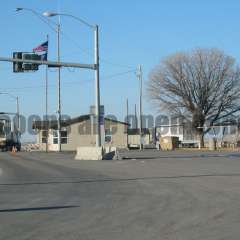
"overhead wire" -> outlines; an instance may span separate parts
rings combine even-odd
[[[42,85],[30,86],[14,87],[4,87],[4,89],[11,90],[15,90],[32,89],[36,89],[41,88],[46,86],[43,83]],[[130,73],[134,73],[133,69],[128,71],[126,71],[113,74],[105,76],[102,76],[103,79],[107,79],[107,80],[119,77],[120,76],[125,75]],[[95,80],[92,78],[90,79],[85,79],[84,82],[80,81],[70,81],[62,83],[62,85],[71,85],[87,83]],[[49,87],[56,87],[56,85],[54,84],[49,84]]]

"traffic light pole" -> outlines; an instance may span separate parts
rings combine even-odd
[[[0,61],[7,62],[25,63],[35,64],[40,65],[47,65],[50,67],[65,67],[78,68],[82,68],[87,69],[96,70],[97,67],[96,64],[83,64],[79,63],[63,62],[50,61],[34,60],[21,59],[5,57],[0,57]]]
[[[78,63],[60,62],[60,58],[58,58],[58,61],[49,61],[21,59],[4,57],[0,57],[0,61],[18,63],[25,63],[41,65],[45,65],[49,67],[58,67],[59,69],[58,82],[58,130],[59,142],[58,140],[59,147],[59,151],[61,151],[61,138],[60,136],[61,122],[60,95],[60,68],[63,67],[81,68],[95,70],[95,74],[96,94],[96,107],[97,127],[96,146],[101,146],[101,141],[100,120],[100,94],[99,73],[99,59],[98,30],[98,26],[96,26],[95,35],[95,64],[82,64]]]

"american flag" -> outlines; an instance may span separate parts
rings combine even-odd
[[[33,48],[33,52],[42,52],[46,51],[47,53],[48,49],[48,41],[45,42],[35,48]]]

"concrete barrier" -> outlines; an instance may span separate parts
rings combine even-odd
[[[75,160],[117,160],[119,159],[118,152],[117,148],[112,146],[102,147],[94,147],[88,146],[90,147],[78,147],[77,149],[77,153],[75,157]]]
[[[103,160],[103,154],[104,156],[103,147],[78,147],[77,149],[77,153],[75,157],[75,160]]]

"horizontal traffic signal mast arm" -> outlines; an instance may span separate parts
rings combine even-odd
[[[6,112],[0,112],[0,115],[18,115],[16,113]],[[0,120],[2,120],[1,118]]]
[[[0,57],[0,61],[10,62],[21,63],[27,63],[41,65],[46,65],[54,67],[64,67],[81,68],[90,69],[94,70],[98,67],[97,66],[96,64],[88,64],[72,63],[64,62],[48,61],[30,60],[24,59],[20,59],[4,57]]]

